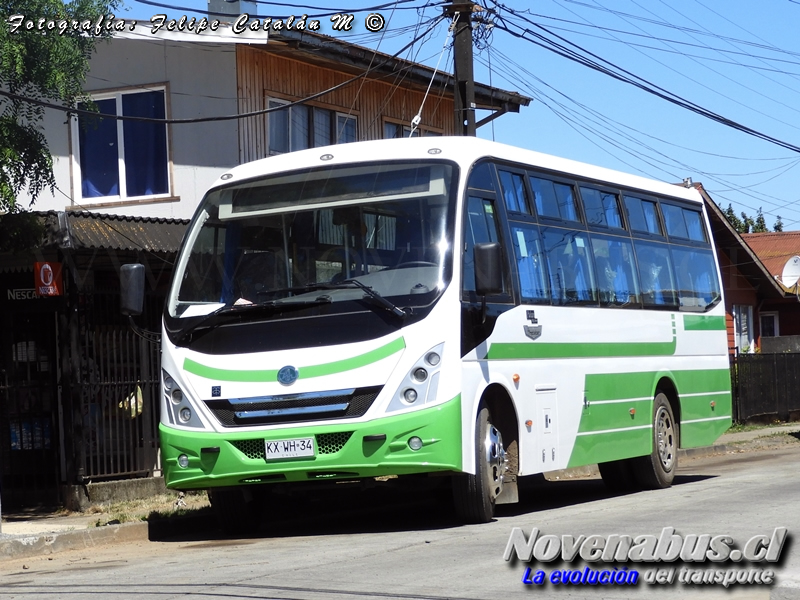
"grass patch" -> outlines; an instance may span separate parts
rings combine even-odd
[[[174,492],[159,495],[148,498],[90,506],[85,513],[98,515],[98,519],[94,522],[95,527],[140,521],[173,518],[206,511],[210,506],[206,492],[191,492],[184,495]]]
[[[777,426],[790,425],[790,423],[780,421],[776,421],[766,424],[744,424],[734,423],[725,433],[736,433],[754,431],[762,430],[768,428]]]

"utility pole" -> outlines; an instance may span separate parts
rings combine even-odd
[[[460,0],[452,0],[451,4],[445,7],[445,13],[455,19],[454,44],[454,70],[455,84],[454,89],[455,111],[455,135],[476,136],[476,128],[475,112],[476,108],[474,88],[472,21],[472,14],[479,6],[470,1]]]

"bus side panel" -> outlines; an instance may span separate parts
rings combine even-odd
[[[712,444],[731,426],[732,404],[730,373],[727,358],[704,360],[712,368],[675,372],[675,378],[681,406],[680,433],[680,445],[684,448],[698,447]]]

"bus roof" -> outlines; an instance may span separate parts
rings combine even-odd
[[[216,182],[213,187],[248,180],[266,175],[306,168],[369,162],[373,161],[439,159],[452,160],[465,169],[481,158],[493,158],[621,187],[670,196],[701,203],[703,199],[694,187],[689,188],[534,151],[472,137],[460,137],[432,136],[423,137],[356,142],[297,151],[269,157],[235,167]]]

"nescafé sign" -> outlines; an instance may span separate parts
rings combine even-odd
[[[38,296],[61,296],[63,291],[62,274],[62,267],[61,263],[53,262],[34,262],[35,291]]]

